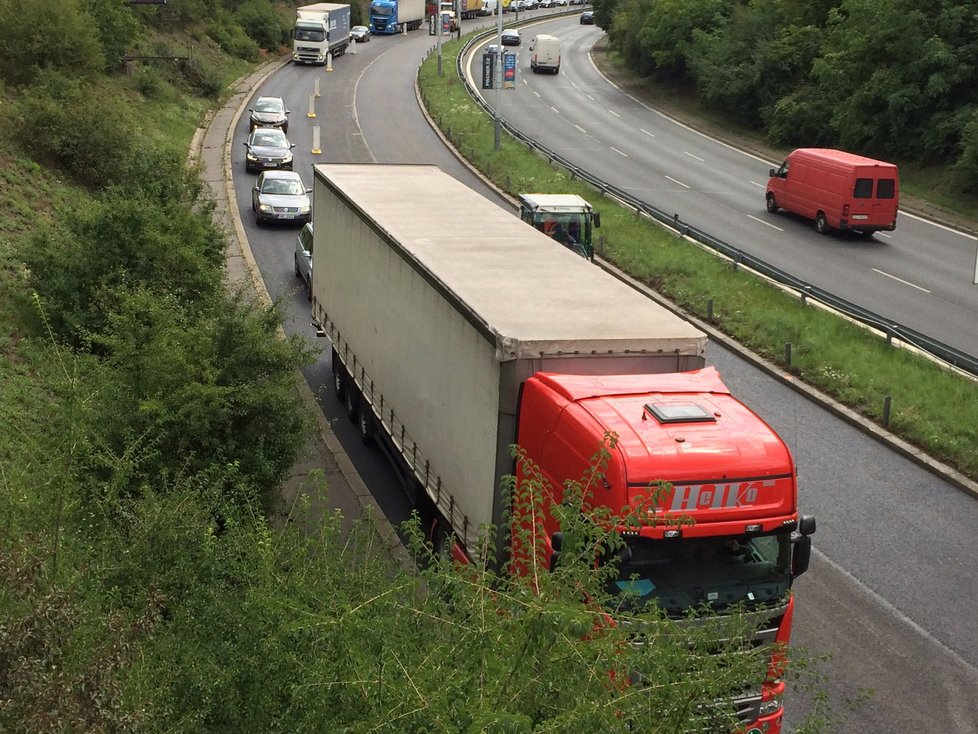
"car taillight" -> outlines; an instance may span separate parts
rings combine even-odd
[[[848,204],[844,204],[842,214],[844,216],[848,216],[849,214],[849,208],[850,208]]]

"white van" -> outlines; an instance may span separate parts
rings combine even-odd
[[[530,64],[532,72],[537,73],[542,70],[550,71],[554,74],[559,73],[560,61],[560,41],[556,36],[541,34],[533,37],[528,47],[530,54]]]

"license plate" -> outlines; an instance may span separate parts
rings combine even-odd
[[[852,215],[852,219],[855,220],[866,220],[868,219],[868,215],[862,214],[854,214],[856,215]]]
[[[294,214],[282,214],[281,213],[280,218],[285,219],[292,219],[296,218]]]

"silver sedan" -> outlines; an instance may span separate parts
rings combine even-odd
[[[309,222],[311,213],[310,189],[305,187],[298,173],[291,171],[265,171],[260,174],[252,192],[252,208],[256,216],[256,224],[272,221],[296,222],[302,224]]]

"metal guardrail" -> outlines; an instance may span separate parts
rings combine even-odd
[[[678,214],[666,212],[595,176],[530,138],[501,118],[499,124],[513,137],[567,170],[575,177],[593,186],[604,195],[619,201],[623,205],[661,223],[688,238],[788,289],[795,291],[802,300],[816,301],[854,321],[885,335],[887,342],[898,340],[946,364],[974,376],[978,376],[978,358],[936,340],[922,333],[883,317],[802,280],[749,254],[709,233],[681,220]],[[463,61],[472,45],[486,37],[495,34],[493,30],[473,36],[465,45],[456,60],[457,72],[471,98],[489,114],[494,115],[493,109],[477,92],[464,73]]]

